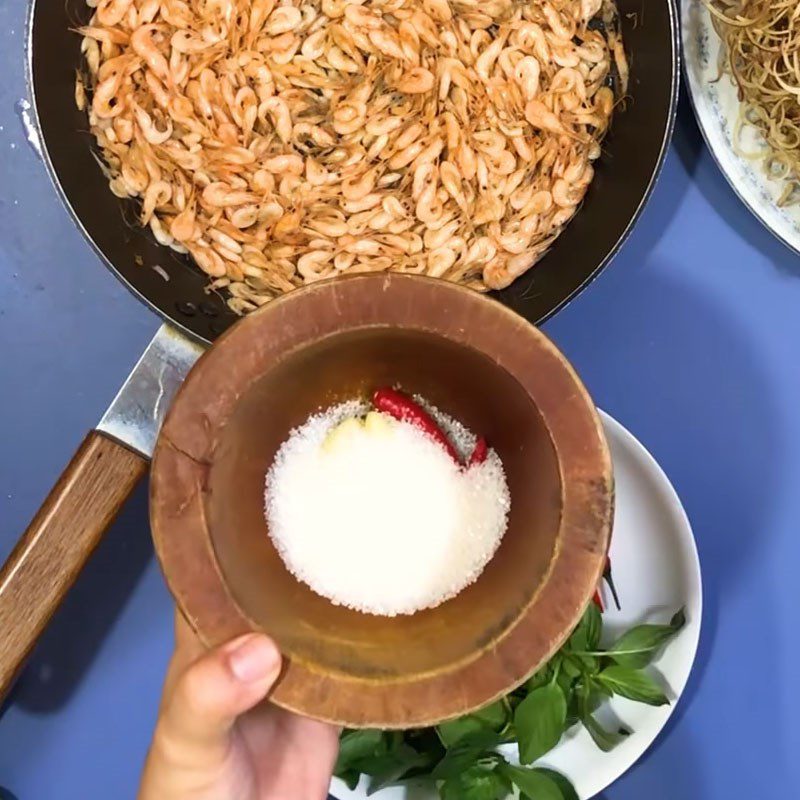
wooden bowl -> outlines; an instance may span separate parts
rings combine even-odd
[[[273,302],[235,325],[198,361],[179,392],[166,419],[154,455],[151,482],[151,523],[157,554],[177,604],[205,642],[211,646],[248,631],[264,631],[276,640],[285,656],[285,671],[271,699],[285,709],[352,727],[406,728],[430,725],[474,710],[519,685],[558,649],[578,621],[600,577],[608,544],[613,506],[611,458],[594,405],[569,363],[540,331],[496,301],[451,284],[418,277],[366,275],[313,286]],[[296,580],[285,568],[268,535],[263,512],[264,477],[281,442],[313,412],[392,383],[423,396],[488,439],[503,460],[512,500],[508,529],[498,552],[475,583],[437,608],[394,618],[367,615],[334,605]]]

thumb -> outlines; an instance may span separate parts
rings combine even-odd
[[[185,767],[209,767],[210,763],[223,759],[228,750],[228,735],[237,717],[250,709],[266,697],[280,674],[281,657],[274,643],[263,634],[248,634],[206,653],[183,670],[172,685],[165,700],[157,734],[169,747]]]

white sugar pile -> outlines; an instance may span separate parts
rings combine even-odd
[[[266,479],[266,516],[271,538],[289,570],[314,591],[336,603],[364,612],[392,616],[437,606],[476,580],[496,551],[506,529],[510,498],[501,460],[492,449],[484,463],[464,470],[457,466],[442,447],[412,425],[381,414],[370,414],[366,424],[352,422],[337,428],[342,421],[367,411],[359,403],[346,403],[315,416],[293,431],[279,450]]]

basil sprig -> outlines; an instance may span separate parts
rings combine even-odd
[[[630,733],[622,727],[610,731],[599,722],[594,714],[605,700],[615,695],[656,706],[670,703],[666,693],[645,669],[685,624],[685,613],[680,609],[667,625],[641,624],[630,629],[608,647],[602,648],[602,616],[595,605],[591,603],[567,642],[544,667],[507,696],[471,714],[428,729],[403,731],[351,730],[343,732],[335,774],[353,789],[363,775],[369,776],[368,795],[390,784],[413,779],[434,782],[442,800],[504,800],[516,787],[522,800],[577,800],[577,794],[567,778],[552,770],[536,767],[535,763],[559,743],[566,730],[582,724],[601,750],[610,751]],[[518,743],[520,766],[510,764],[496,748],[509,743]]]

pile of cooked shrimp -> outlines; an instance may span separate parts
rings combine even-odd
[[[342,274],[390,270],[435,276],[483,290],[504,288],[538,261],[574,214],[586,192],[615,103],[612,74],[620,94],[625,92],[628,71],[612,0],[134,0],[90,0],[96,4],[90,25],[79,28],[87,68],[76,83],[76,101],[88,114],[115,195],[141,200],[141,219],[160,243],[190,256],[212,279],[211,288],[227,288],[231,309],[243,314],[298,286]]]

